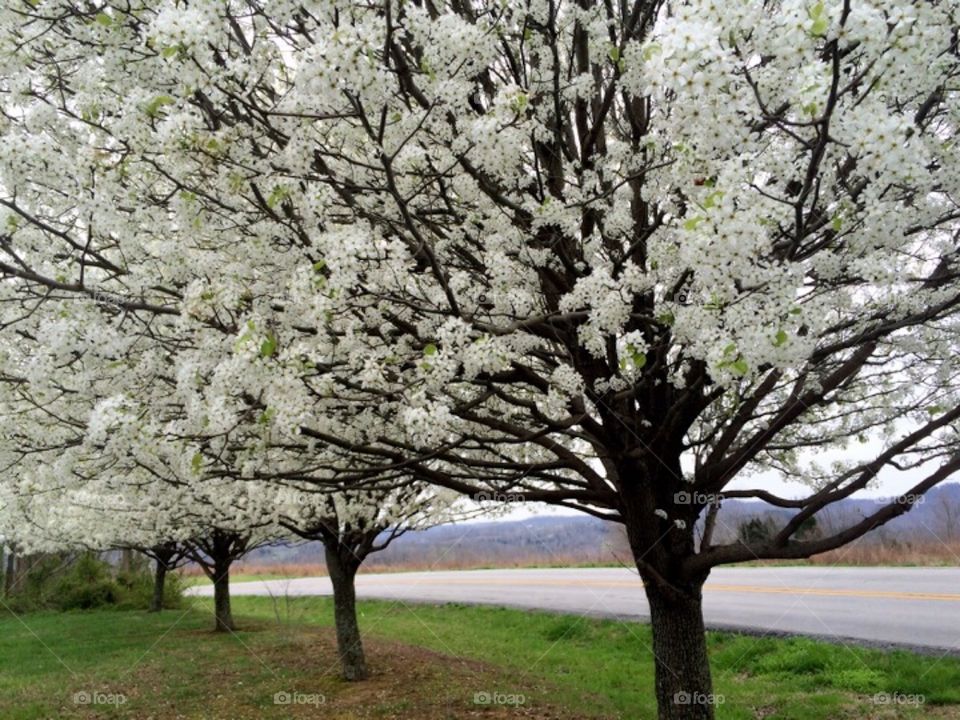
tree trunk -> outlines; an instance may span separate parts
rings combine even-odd
[[[175,559],[179,560],[178,553],[178,546],[174,543],[167,543],[151,548],[147,555],[155,560],[156,564],[154,576],[154,588],[149,612],[158,612],[163,609],[165,592],[165,583],[168,572],[176,566]]]
[[[17,560],[13,548],[8,548],[8,553],[6,559],[6,563],[4,579],[4,595],[9,596],[13,590],[16,576],[17,566]]]
[[[232,616],[229,582],[229,571],[232,563],[232,559],[215,559],[213,576],[215,615],[215,630],[219,632],[234,631],[235,625]]]
[[[655,661],[655,687],[660,720],[713,720],[715,705],[724,699],[713,694],[702,609],[702,598],[699,586],[691,592],[664,591],[649,581],[645,587],[650,607]]]
[[[187,551],[191,559],[198,563],[212,583],[214,588],[215,629],[218,633],[236,630],[232,615],[229,585],[229,573],[233,562],[247,552],[250,536],[227,530],[214,528],[209,535],[192,541]]]
[[[343,678],[350,681],[367,679],[368,674],[356,612],[355,576],[360,564],[353,556],[344,557],[349,552],[339,553],[335,550],[325,546],[326,565],[333,586],[334,598],[336,634]]]
[[[163,608],[165,585],[165,580],[167,572],[167,564],[161,556],[156,561],[156,565],[154,577],[154,585],[153,594],[149,610],[151,612],[160,612]]]
[[[19,556],[16,560],[11,591],[15,593],[23,591],[26,584],[27,576],[37,563],[40,555],[34,553]]]

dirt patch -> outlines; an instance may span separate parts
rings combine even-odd
[[[242,633],[222,645],[216,656],[182,657],[182,663],[142,666],[129,678],[125,692],[136,700],[108,717],[144,720],[241,720],[265,718],[344,720],[452,720],[461,719],[566,720],[583,719],[585,714],[568,711],[550,703],[551,688],[535,675],[519,678],[496,666],[378,638],[364,638],[370,673],[368,681],[351,683],[340,679],[333,629],[298,627],[276,633]],[[203,642],[196,632],[185,630],[180,636]],[[185,692],[185,676],[188,672],[190,692]],[[93,713],[73,717],[100,717]]]
[[[312,677],[331,691],[327,699],[325,716],[344,720],[355,718],[381,718],[393,720],[446,720],[450,718],[532,718],[539,720],[564,720],[577,717],[559,708],[546,706],[542,700],[546,688],[536,685],[538,678],[528,678],[526,687],[521,687],[502,669],[474,660],[457,657],[392,641],[367,638],[365,643],[371,678],[361,683],[349,683],[339,679],[334,633],[329,629],[318,629],[299,634],[294,643],[303,651],[294,661],[306,672],[305,679]]]

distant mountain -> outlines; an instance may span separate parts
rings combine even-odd
[[[587,516],[568,516],[544,515],[521,520],[450,524],[403,535],[386,550],[369,557],[366,568],[371,569],[409,568],[441,568],[528,565],[630,564],[630,554],[622,526]],[[960,541],[960,484],[952,483],[933,488],[911,511],[869,534],[860,542],[868,545],[885,543],[948,544]],[[759,501],[730,500],[724,503],[719,515],[713,542],[730,542],[735,540],[742,525],[754,519],[770,520],[782,525],[795,511],[776,508]],[[245,565],[323,565],[323,548],[318,542],[267,547],[257,550],[244,560]],[[875,511],[887,498],[844,500],[825,511],[811,532],[824,534],[849,525]]]
[[[595,564],[611,562],[620,545],[619,526],[588,516],[540,516],[516,521],[476,522],[443,525],[417,532],[409,532],[394,541],[387,549],[372,556],[368,562],[379,567],[452,567],[521,564],[541,562],[545,564]],[[307,564],[323,562],[323,547],[317,542],[260,548],[245,559],[245,564]]]
[[[923,542],[951,542],[960,540],[960,483],[948,483],[934,488],[919,499],[912,509],[869,534],[864,540],[878,542],[894,538],[902,541]],[[769,517],[783,522],[793,515],[795,511],[776,508],[759,501],[727,501],[723,506],[719,514],[721,522],[715,539],[728,542],[735,536],[740,524],[754,517]],[[819,533],[828,533],[847,526],[877,511],[882,505],[890,502],[891,498],[882,497],[867,499],[850,499],[839,502],[824,510],[818,518]]]

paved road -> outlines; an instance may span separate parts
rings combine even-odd
[[[713,571],[705,589],[705,616],[710,627],[847,639],[871,645],[899,645],[936,653],[947,651],[960,655],[960,568],[855,568],[773,567],[765,568],[722,568]],[[489,604],[641,620],[650,616],[638,575],[625,569],[535,569],[369,574],[357,576],[357,590],[360,597],[436,603],[455,602]],[[231,591],[238,595],[330,595],[331,587],[327,577],[232,584]],[[192,590],[197,595],[210,595],[213,588],[199,587]]]

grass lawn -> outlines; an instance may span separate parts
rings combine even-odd
[[[485,607],[407,605],[382,601],[361,602],[361,621],[373,677],[365,683],[349,684],[337,679],[329,598],[234,598],[234,610],[242,629],[234,635],[214,635],[207,600],[191,599],[192,608],[153,615],[137,612],[40,613],[0,618],[0,718],[14,720],[50,718],[133,718],[137,720],[291,718],[442,720],[461,718],[518,718],[548,720],[584,718],[655,719],[649,627],[637,624]],[[777,640],[711,632],[710,644],[720,719],[960,718],[960,660],[854,649],[804,640]],[[481,702],[493,696],[503,704]]]

